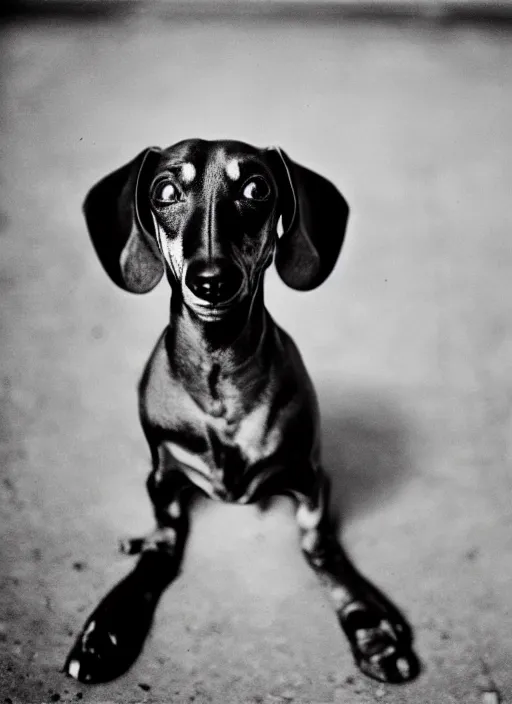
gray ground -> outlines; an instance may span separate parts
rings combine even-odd
[[[467,27],[451,28],[259,21],[167,22],[139,19],[124,23],[20,24],[4,29],[3,104],[4,152],[1,274],[2,310],[2,538],[0,702],[72,701],[83,692],[83,702],[308,702],[481,703],[484,690],[500,689],[504,701],[512,701],[511,579],[512,575],[511,487],[512,269],[510,190],[512,171],[512,46],[509,33]],[[357,673],[323,591],[300,555],[291,504],[279,499],[268,512],[205,502],[198,504],[182,577],[165,594],[143,656],[129,674],[112,684],[87,688],[58,673],[86,614],[133,563],[115,551],[118,537],[146,532],[153,524],[144,489],[149,459],[137,418],[135,386],[148,353],[166,321],[168,292],[164,284],[146,298],[127,295],[108,282],[89,244],[80,213],[82,197],[93,182],[149,144],[167,145],[187,136],[239,138],[262,145],[280,143],[292,157],[334,179],[353,206],[348,239],[336,272],[319,291],[302,295],[286,289],[271,272],[266,300],[274,316],[297,340],[318,389],[322,405],[326,461],[335,482],[335,507],[343,514],[343,539],[358,566],[402,606],[413,624],[425,670],[416,683],[402,688],[380,687]]]

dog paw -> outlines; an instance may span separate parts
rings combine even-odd
[[[406,624],[360,602],[354,602],[343,609],[339,615],[340,623],[349,641],[355,661],[360,670],[368,676],[380,682],[396,684],[403,683],[413,680],[419,673],[419,662],[412,648],[410,629]]]
[[[125,624],[117,626],[108,619],[104,620],[96,619],[94,614],[89,618],[68,656],[64,668],[66,674],[81,682],[91,684],[111,681],[126,672],[135,661],[141,651],[151,624],[151,616],[138,613],[125,614]]]
[[[87,620],[67,658],[64,668],[66,674],[84,683],[97,683],[110,681],[127,671],[137,658],[140,653],[152,623],[152,619],[159,592],[134,588],[129,578],[110,592]]]
[[[128,649],[124,646],[114,628],[102,625],[91,616],[67,658],[64,670],[68,675],[79,681],[86,683],[96,683],[109,681],[126,671],[137,655],[129,656]]]

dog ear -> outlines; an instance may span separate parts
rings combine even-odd
[[[135,293],[145,293],[153,289],[160,280],[164,271],[163,262],[153,233],[153,226],[149,206],[149,187],[160,152],[158,148],[148,148],[142,152],[132,161],[104,178],[90,190],[85,200],[83,209],[89,232],[98,257],[109,276],[116,284],[125,290]]]
[[[271,148],[267,153],[272,163],[272,170],[277,182],[279,203],[282,217],[283,233],[278,242],[275,261],[277,270],[282,280],[293,289],[305,291],[313,289],[322,284],[332,271],[337,260],[344,238],[349,212],[349,208],[343,196],[330,181],[302,166],[295,163],[279,148]]]

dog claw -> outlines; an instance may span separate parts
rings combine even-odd
[[[119,549],[122,554],[129,555],[138,555],[144,552],[153,551],[157,551],[166,552],[171,555],[175,552],[175,547],[177,538],[175,529],[169,527],[165,527],[157,530],[145,537],[141,538],[133,538],[123,539],[119,541]]]
[[[77,680],[80,680],[80,664],[78,660],[73,659],[68,662],[65,667],[65,672],[71,677]]]
[[[128,555],[137,555],[141,553],[144,543],[143,539],[133,539],[129,538],[127,539],[121,539],[119,542],[119,550],[121,554]]]
[[[407,659],[402,657],[396,660],[396,665],[397,669],[401,676],[405,681],[410,678],[411,668]]]

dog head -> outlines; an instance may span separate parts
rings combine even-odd
[[[298,290],[309,290],[321,284],[334,268],[343,240],[348,216],[348,206],[339,191],[326,179],[292,161],[279,148],[259,149],[240,142],[222,141],[186,140],[166,149],[147,148],[128,164],[103,179],[91,189],[85,201],[84,212],[91,237],[102,264],[114,282],[126,290],[137,293],[147,292],[157,284],[165,270],[172,287],[194,313],[204,320],[217,320],[239,303],[253,296],[274,255],[278,272],[287,285]],[[283,231],[278,235],[280,219]]]

